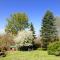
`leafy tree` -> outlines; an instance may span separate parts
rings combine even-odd
[[[43,19],[42,20],[41,35],[42,47],[46,49],[47,49],[47,44],[48,46],[49,42],[53,42],[59,40],[57,34],[56,26],[55,23],[55,19],[52,12],[48,11],[47,11]]]
[[[31,30],[34,38],[35,40],[35,33],[33,24],[31,22],[30,27],[30,32]]]
[[[7,19],[7,25],[5,31],[7,32],[11,32],[13,34],[17,34],[17,32],[23,30],[28,27],[28,18],[25,13],[15,13],[11,15],[10,18]]]
[[[32,31],[28,31],[22,30],[24,31],[19,31],[17,35],[18,36],[15,36],[14,40],[16,44],[21,46],[22,45],[27,45],[32,44],[33,38]]]

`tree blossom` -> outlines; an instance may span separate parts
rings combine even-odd
[[[17,35],[18,36],[15,36],[14,40],[16,44],[19,44],[20,46],[23,45],[27,45],[32,44],[33,38],[33,36],[32,31],[28,31],[22,30],[24,31],[19,31]]]

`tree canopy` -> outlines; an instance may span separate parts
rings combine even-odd
[[[28,18],[26,14],[24,13],[15,13],[11,15],[10,18],[7,19],[7,23],[5,31],[7,32],[11,32],[13,34],[17,34],[17,32],[23,30],[28,27]]]
[[[43,19],[42,20],[41,35],[41,40],[44,48],[47,48],[47,45],[50,43],[48,42],[53,42],[58,40],[58,37],[56,28],[55,21],[56,19],[54,17],[52,12],[48,11],[47,11]]]
[[[24,31],[19,31],[17,35],[18,36],[15,36],[14,40],[16,44],[22,46],[20,45],[25,45],[32,44],[33,40],[33,36],[32,31],[28,31],[22,30]]]

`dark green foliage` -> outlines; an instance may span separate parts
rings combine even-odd
[[[53,42],[59,40],[57,34],[57,32],[55,24],[55,19],[52,13],[53,12],[47,11],[43,19],[42,20],[41,35],[41,37],[42,47],[46,50],[47,49],[47,45],[51,42]]]
[[[37,48],[37,44],[35,44],[34,40],[36,39],[34,27],[32,23],[30,25],[30,31],[32,31],[33,37],[32,45],[33,43],[33,49],[36,50]]]
[[[6,52],[4,51],[0,51],[0,56],[5,57],[6,56]]]
[[[18,50],[21,51],[29,51],[33,50],[33,45],[28,45],[30,46],[24,46],[18,47]]]
[[[30,27],[30,31],[32,31],[34,39],[35,39],[35,33],[33,24],[31,22]]]
[[[58,42],[50,43],[48,46],[48,54],[53,55],[60,56],[60,41],[56,41]]]
[[[9,32],[13,34],[17,34],[18,31],[23,30],[28,27],[28,18],[25,13],[15,13],[11,15],[10,18],[7,19],[7,25],[5,31],[9,33]]]

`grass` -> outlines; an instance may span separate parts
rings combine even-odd
[[[15,51],[11,52],[13,51],[8,52],[7,56],[5,57],[0,57],[0,60],[60,60],[60,57],[57,57],[53,55],[49,55],[48,56],[47,51],[41,51],[38,50],[34,51],[29,51],[31,52],[27,51],[24,52],[20,51]]]

